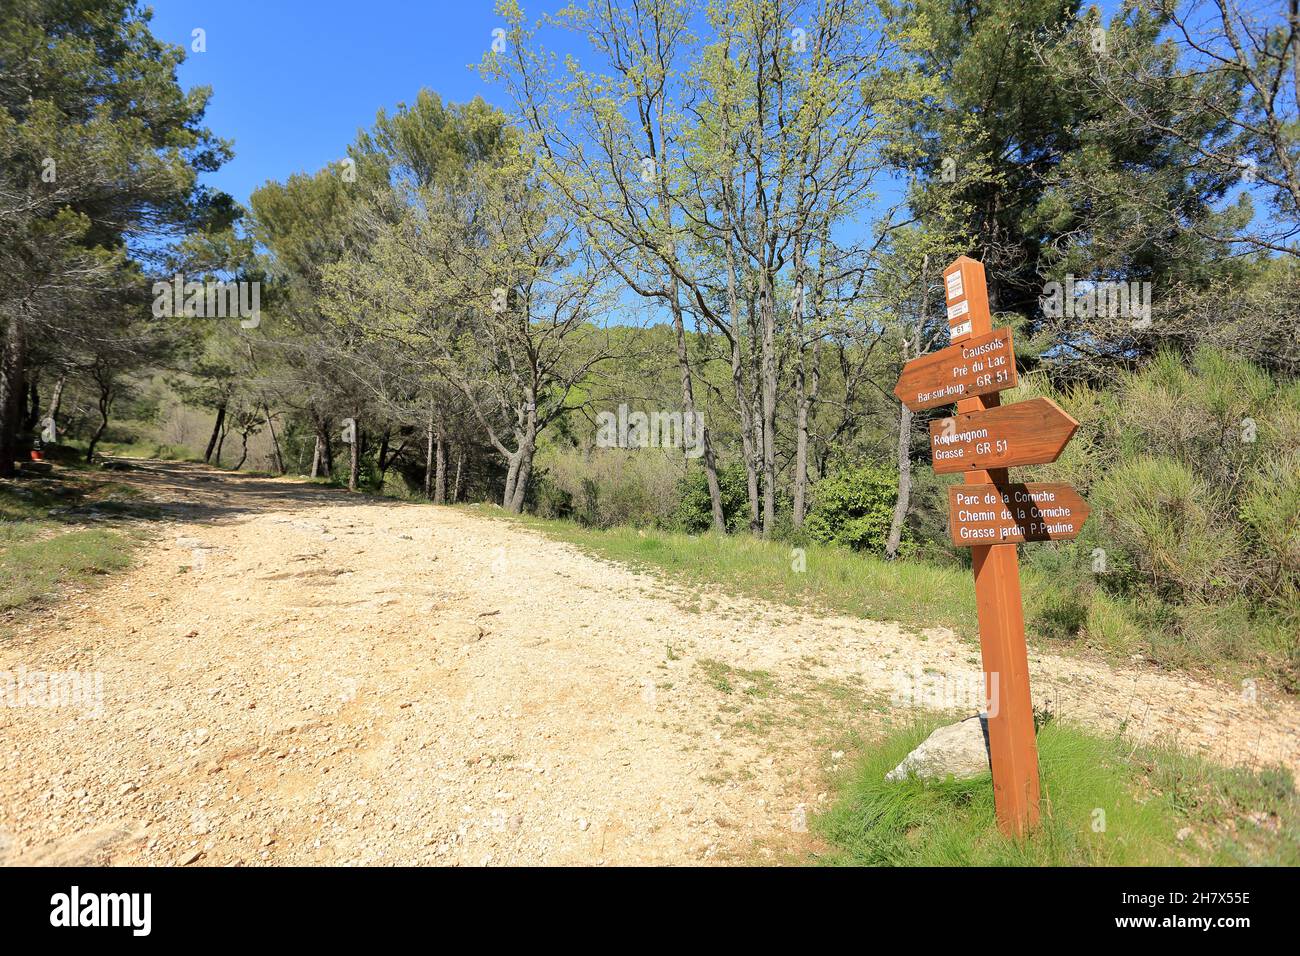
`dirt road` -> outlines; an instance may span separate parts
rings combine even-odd
[[[868,731],[893,712],[889,701],[907,686],[936,707],[974,686],[979,648],[940,629],[924,632],[692,591],[604,562],[485,512],[380,501],[294,482],[232,476],[192,466],[153,462],[121,476],[164,511],[134,569],[37,614],[19,614],[0,639],[0,673],[80,673],[85,694],[75,705],[0,707],[0,858],[12,863],[222,864],[676,864],[799,857],[815,847],[804,830],[846,733]],[[1206,751],[1224,762],[1285,763],[1300,771],[1300,706],[1151,670],[1115,670],[1095,661],[1033,655],[1035,699],[1061,716]]]

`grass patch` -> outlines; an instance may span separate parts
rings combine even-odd
[[[803,548],[802,562],[789,545],[747,536],[689,535],[622,527],[605,530],[586,528],[572,522],[521,516],[519,522],[601,557],[619,561],[641,570],[664,573],[692,584],[716,585],[732,593],[751,596],[803,608],[825,609],[874,620],[889,620],[920,627],[941,625],[972,638],[978,631],[973,586],[969,570],[911,561],[888,561],[837,546],[811,544]]]
[[[698,663],[704,675],[706,682],[724,694],[730,694],[737,690],[748,697],[763,699],[772,695],[776,688],[771,672],[739,668],[711,659],[701,659]]]
[[[93,514],[99,521],[140,517],[155,509],[133,501],[134,489],[95,477],[87,470],[58,471],[47,477],[0,483],[0,610],[8,611],[51,596],[60,586],[87,582],[98,576],[127,567],[140,535],[107,529],[81,527]]]
[[[96,447],[96,457],[107,457],[132,458],[195,463],[202,463],[203,458],[184,446],[143,439],[134,439],[127,441],[101,441]],[[84,457],[88,442],[83,439],[72,438],[65,441],[66,446],[75,449],[80,456]]]
[[[61,585],[83,581],[92,576],[122,569],[129,565],[132,546],[127,536],[100,529],[67,531],[48,538],[40,538],[0,549],[0,610],[9,610],[50,595]]]
[[[892,730],[836,780],[837,798],[829,810],[814,819],[814,828],[832,848],[821,861],[833,865],[944,866],[1216,865],[1258,863],[1290,865],[1300,864],[1300,805],[1289,773],[1284,768],[1261,771],[1226,769],[1169,749],[1135,748],[1120,738],[1101,738],[1055,720],[1044,724],[1038,735],[1042,789],[1042,826],[1028,841],[1003,838],[996,828],[991,778],[987,774],[969,781],[922,782],[914,778],[892,783],[883,777],[941,721],[932,719]]]

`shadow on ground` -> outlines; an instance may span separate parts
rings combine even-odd
[[[47,508],[49,520],[80,524],[90,521],[138,520],[215,522],[237,519],[254,512],[307,507],[374,504],[379,499],[320,484],[254,476],[218,470],[205,465],[161,460],[105,458],[102,470],[93,471],[52,468],[24,470],[7,486],[17,494],[26,494]],[[100,489],[112,483],[130,487],[138,497],[96,497],[95,488],[88,493],[76,485],[87,478]]]

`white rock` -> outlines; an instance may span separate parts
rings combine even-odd
[[[887,780],[900,781],[912,774],[923,780],[941,780],[951,776],[957,780],[969,779],[989,771],[990,766],[982,719],[976,716],[937,729],[886,776]]]

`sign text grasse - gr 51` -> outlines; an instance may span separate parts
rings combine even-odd
[[[1057,459],[1078,427],[1078,422],[1048,398],[1036,398],[1030,400],[936,420],[930,423],[933,470],[939,474],[1049,463]]]

